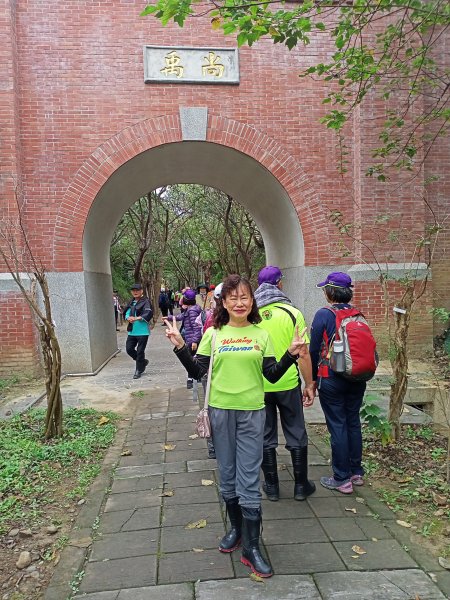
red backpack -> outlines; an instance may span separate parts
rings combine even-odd
[[[379,362],[376,350],[376,342],[365,317],[357,308],[338,309],[328,306],[326,308],[336,316],[336,331],[333,337],[329,340],[326,331],[324,331],[318,375],[322,377],[328,377],[328,367],[339,375],[351,381],[358,381],[362,382],[370,380],[374,375]],[[344,366],[340,369],[334,368],[336,362],[333,358],[333,348],[334,340],[342,340],[344,345]]]

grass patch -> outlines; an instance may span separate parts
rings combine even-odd
[[[4,534],[13,526],[32,527],[41,524],[54,503],[77,500],[84,496],[88,488],[100,470],[100,464],[106,449],[112,444],[117,429],[116,425],[119,417],[113,413],[100,413],[92,409],[68,409],[64,413],[64,435],[60,439],[45,441],[43,437],[45,410],[37,409],[18,415],[7,421],[0,422],[0,535]],[[100,426],[100,417],[104,417],[103,422]]]

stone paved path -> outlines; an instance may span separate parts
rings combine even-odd
[[[144,391],[133,396],[129,405],[130,414],[118,433],[116,444],[107,455],[102,471],[81,511],[68,546],[64,551],[46,596],[45,600],[64,600],[79,583],[77,597],[89,600],[233,600],[238,597],[253,600],[445,600],[450,592],[450,574],[440,568],[435,558],[410,542],[409,532],[396,524],[394,515],[377,498],[368,485],[349,497],[321,488],[305,502],[293,501],[293,480],[289,454],[281,445],[279,449],[281,499],[277,504],[263,499],[263,547],[275,571],[274,577],[261,583],[250,580],[248,570],[239,561],[239,550],[228,556],[217,552],[218,540],[225,533],[224,512],[218,497],[216,461],[208,459],[204,440],[190,438],[197,409],[189,392],[181,384],[185,376],[158,331],[154,335],[148,378],[131,383],[132,389]],[[311,434],[309,457],[311,477],[317,482],[320,476],[329,473],[328,449],[320,438]],[[119,355],[104,370],[97,382],[105,381],[119,393],[122,380],[129,386],[130,366],[128,357]],[[185,526],[206,519],[206,527],[189,529]],[[152,362],[152,354],[157,347],[161,356]],[[356,545],[367,553],[359,555],[351,548]],[[161,367],[159,378],[155,374],[159,360]],[[214,483],[202,485],[205,480]]]

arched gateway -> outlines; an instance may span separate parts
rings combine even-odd
[[[71,2],[3,0],[1,21],[0,110],[2,131],[0,185],[2,215],[14,218],[19,210],[34,253],[48,271],[55,317],[63,352],[64,372],[92,372],[116,350],[112,307],[109,246],[113,231],[125,211],[138,197],[164,184],[197,183],[221,189],[246,207],[257,222],[264,239],[268,263],[278,264],[285,272],[286,290],[309,318],[323,299],[313,285],[332,269],[352,269],[352,277],[358,281],[356,300],[374,324],[381,324],[385,312],[368,251],[373,240],[371,227],[359,229],[366,245],[353,247],[349,256],[343,255],[339,233],[329,218],[331,209],[341,210],[358,229],[363,221],[391,212],[405,229],[420,236],[427,224],[423,195],[440,215],[445,210],[446,178],[430,184],[424,179],[405,180],[396,188],[364,177],[385,111],[375,96],[368,96],[347,129],[347,173],[338,176],[336,137],[319,122],[327,109],[320,103],[326,92],[324,84],[300,77],[298,73],[334,51],[322,35],[313,36],[309,47],[289,50],[264,39],[254,46],[237,49],[235,40],[212,30],[208,16],[187,23],[182,29],[140,17],[142,0],[115,0],[105,3],[79,0],[74,11]],[[36,336],[29,311],[4,266],[0,263],[0,302],[4,319],[0,333],[0,374],[33,370],[38,363]],[[438,268],[433,275],[433,292],[439,292],[437,306],[450,296],[448,270]],[[415,334],[422,345],[431,343],[432,328],[428,298]],[[449,149],[443,141],[426,157],[426,169],[449,159]],[[388,261],[401,272],[406,254],[394,242]]]

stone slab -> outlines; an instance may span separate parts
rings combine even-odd
[[[327,542],[328,538],[320,525],[318,519],[303,519],[296,523],[291,519],[265,520],[264,523],[262,538],[266,545],[276,545],[281,541],[285,544],[296,544],[304,542]]]
[[[215,460],[206,458],[202,460],[197,460],[187,461],[187,472],[202,471],[207,470],[212,468],[217,469],[217,464]]]
[[[376,542],[364,539],[359,541],[349,542],[335,542],[334,546],[349,570],[370,570],[395,569],[404,569],[418,567],[412,559],[395,540],[391,539],[387,540],[380,540]],[[366,551],[366,554],[360,556],[356,559],[351,557],[356,555],[352,548],[354,544],[358,545],[361,549]]]
[[[120,479],[139,477],[143,477],[168,473],[175,473],[186,472],[186,464],[184,463],[173,463],[167,464],[163,463],[159,464],[152,464],[140,466],[130,466],[117,468],[115,472],[115,478]]]
[[[178,505],[181,507],[183,505],[197,503],[209,503],[218,502],[218,494],[216,485],[206,486],[200,485],[195,487],[194,486],[181,488],[176,488],[169,485],[165,485],[165,490],[173,490],[175,494],[171,497],[164,497],[164,507]]]
[[[121,457],[119,463],[120,467],[133,466],[154,465],[159,464],[164,462],[164,453],[145,454],[141,454],[133,451],[132,455],[124,456]]]
[[[156,554],[158,549],[159,535],[159,530],[139,530],[128,532],[122,532],[110,534],[104,534],[94,542],[92,551],[88,560],[91,562],[107,560],[128,558],[152,554]]]
[[[274,519],[302,519],[315,517],[308,502],[303,501],[299,502],[292,499],[288,499],[278,502],[271,502],[263,499],[262,505],[263,521]]]
[[[123,588],[140,587],[155,585],[156,581],[156,555],[113,560],[105,562],[97,562],[87,563],[84,576],[80,586],[80,592],[95,592],[100,591],[115,590]]]
[[[239,598],[247,600],[320,600],[321,598],[311,577],[302,575],[295,576],[285,575],[281,575],[265,580],[263,584],[247,579],[242,579],[230,581],[209,581],[197,583],[195,589],[195,596],[196,600],[210,600]]]
[[[85,594],[75,596],[76,600],[81,599],[85,600],[119,600],[120,589],[114,591],[98,592],[90,594]]]
[[[198,580],[206,580],[210,579],[212,574],[216,577],[222,579],[235,577],[234,576],[230,555],[221,553],[216,550],[207,550],[202,553],[187,552],[166,554],[161,557],[159,562],[158,577],[158,584],[163,583],[174,583],[190,581],[194,582]]]
[[[336,517],[320,519],[321,524],[331,541],[347,541],[376,538],[380,539],[387,538],[391,538],[389,531],[384,527],[381,522],[376,520],[371,517],[356,518]]]
[[[202,479],[215,481],[216,479],[214,473],[211,469],[207,471],[198,471],[187,473],[169,474],[165,474],[164,477],[165,486],[171,489],[175,489],[185,487],[197,486],[201,486]]]
[[[162,519],[162,523],[164,527],[177,526],[185,526],[190,523],[201,519],[205,519],[209,522],[219,523],[223,522],[220,506],[218,502],[211,503],[184,505],[182,511],[178,506],[168,507],[164,507]]]
[[[206,448],[200,448],[198,449],[174,450],[175,451],[166,452],[165,458],[166,462],[180,462],[184,460],[187,461],[203,461],[208,458],[208,452]],[[213,463],[212,459],[208,459],[212,461]]]
[[[334,547],[331,543],[306,543],[302,544],[276,545],[268,546],[269,559],[276,574],[294,574],[315,573],[333,571],[345,570],[345,567]]]
[[[145,490],[143,491],[135,492],[119,493],[110,495],[105,506],[105,512],[140,508],[154,506],[160,506],[161,502],[161,490],[155,490],[151,491]]]
[[[195,432],[195,428],[192,424],[192,426],[185,429],[173,429],[167,430],[166,438],[168,442],[173,442],[189,440],[189,435],[193,435]]]
[[[409,600],[416,598],[420,598],[424,600],[445,600],[445,598],[427,576],[422,571],[412,570],[405,570],[401,571],[387,571],[375,573],[368,572],[360,573],[353,572],[339,573],[320,573],[315,576],[315,580],[323,600]]]
[[[205,528],[197,529],[187,529],[183,526],[173,527],[164,527],[161,531],[161,549],[162,553],[192,551],[193,548],[200,549],[218,549],[219,542],[225,533],[224,527],[222,523],[208,523]]]
[[[193,594],[192,584],[182,583],[181,584],[165,585],[150,587],[130,589],[120,591],[119,595],[117,600],[192,600]]]
[[[356,502],[356,498],[354,495],[350,497],[337,497],[335,492],[333,497],[311,497],[307,501],[315,514],[318,518],[335,517],[341,517],[352,518],[357,514],[361,516],[370,516],[371,513],[367,506]],[[355,509],[356,513],[344,510],[347,508],[350,509]]]
[[[100,521],[98,532],[102,534],[117,533],[123,531],[136,531],[142,529],[153,529],[159,527],[160,515],[161,507],[145,507],[145,508],[122,510],[124,511],[114,511],[102,514]]]
[[[138,478],[120,479],[114,480],[111,490],[112,494],[118,493],[133,492],[147,490],[151,491],[154,490],[163,490],[163,478],[162,474],[157,476],[153,476]]]

